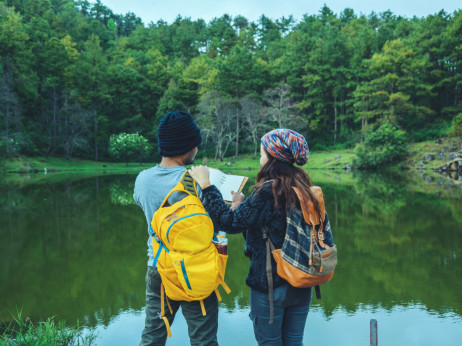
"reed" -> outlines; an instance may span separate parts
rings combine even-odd
[[[23,318],[22,311],[18,311],[17,316],[13,316],[13,321],[4,327],[0,335],[0,345],[70,345],[95,345],[96,334],[91,331],[84,331],[77,321],[77,326],[68,326],[62,321],[56,323],[53,317],[48,318],[46,321],[35,323],[28,318]]]

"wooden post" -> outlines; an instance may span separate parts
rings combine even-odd
[[[373,319],[371,319],[370,322],[370,345],[373,346],[377,346],[378,344],[378,339],[377,324],[377,320]]]

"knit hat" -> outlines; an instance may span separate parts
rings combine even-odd
[[[286,163],[296,163],[301,166],[305,164],[308,160],[309,152],[309,148],[305,138],[301,134],[289,129],[276,129],[265,134],[261,139],[262,144],[270,155],[279,160]]]
[[[192,118],[190,114],[184,111],[168,112],[161,120],[158,129],[158,149],[161,156],[175,156],[184,154],[196,147],[199,146],[202,141],[200,130]]]

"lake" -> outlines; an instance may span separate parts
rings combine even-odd
[[[333,280],[324,286],[322,300],[313,299],[305,331],[305,345],[368,345],[370,319],[378,320],[379,345],[434,345],[462,343],[462,187],[448,179],[430,174],[408,173],[404,175],[352,174],[329,171],[316,171],[311,173],[314,182],[323,188],[326,204],[339,254],[339,263]],[[51,317],[74,325],[77,321],[87,330],[97,331],[97,345],[138,345],[144,324],[144,315],[147,225],[142,210],[131,200],[135,174],[90,177],[72,176],[53,179],[43,174],[39,177],[23,177],[0,184],[0,323],[10,323],[18,308],[35,322]],[[249,288],[244,284],[249,262],[243,254],[244,241],[242,235],[229,235],[229,256],[226,280],[232,291],[228,296],[222,289],[218,336],[220,345],[256,345],[249,317]],[[168,345],[189,345],[186,324],[179,313],[172,327],[173,336]],[[242,172],[255,178],[256,171]]]

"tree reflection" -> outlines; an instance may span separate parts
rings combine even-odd
[[[73,322],[78,319],[86,326],[107,325],[111,319],[126,310],[140,311],[144,306],[144,278],[146,267],[146,223],[142,210],[131,202],[135,175],[122,176],[109,176],[22,187],[0,185],[0,260],[2,264],[0,272],[0,296],[9,298],[0,300],[0,321],[9,322],[17,307],[23,309],[23,315],[39,321],[51,316]],[[339,263],[333,280],[323,287],[323,300],[313,299],[313,304],[321,308],[328,319],[339,306],[353,313],[360,307],[368,306],[390,309],[397,305],[406,306],[418,303],[437,313],[453,312],[462,315],[462,199],[453,197],[441,198],[429,191],[417,192],[413,187],[414,182],[401,176],[357,174],[352,185],[316,182],[323,188],[326,204],[339,252]],[[233,292],[228,295],[221,290],[223,300],[220,307],[232,311],[249,307],[249,289],[244,285],[250,261],[243,255],[244,239],[239,235],[229,235],[229,257],[225,280]]]

